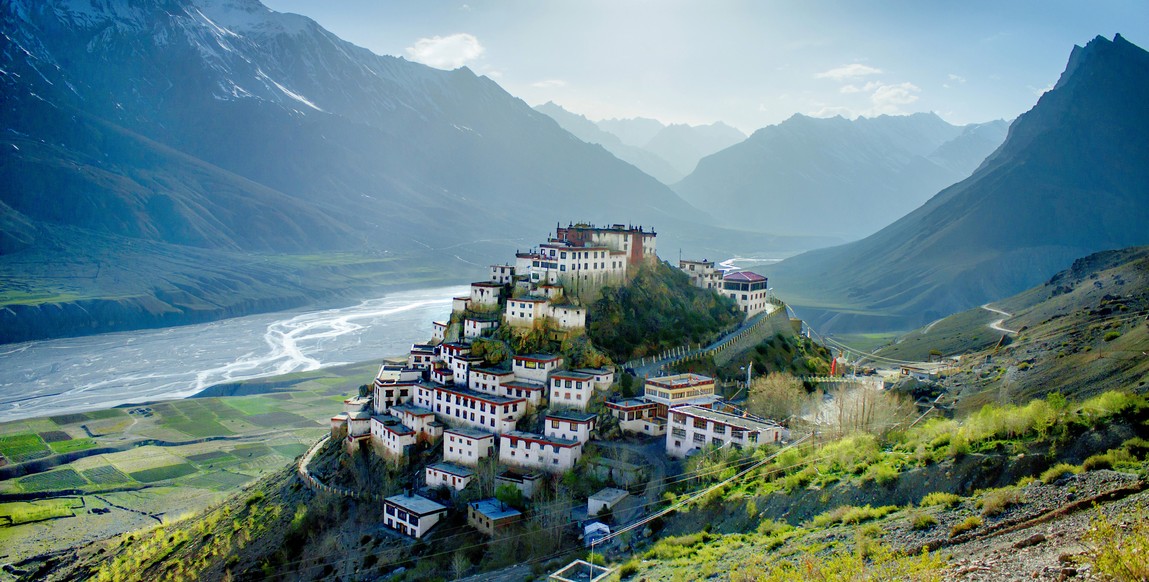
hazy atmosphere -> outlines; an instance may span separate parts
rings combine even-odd
[[[1065,47],[1118,31],[1139,46],[1149,42],[1149,5],[1135,0],[1116,1],[926,2],[880,0],[876,2],[639,1],[379,2],[371,0],[347,0],[333,3],[304,0],[269,0],[266,4],[274,10],[304,14],[344,38],[380,54],[395,55],[443,69],[465,66],[492,79],[533,106],[550,100],[594,120],[622,117],[651,117],[666,123],[704,124],[722,121],[748,133],[798,113],[814,116],[868,116],[933,111],[954,125],[1012,118],[1030,108],[1065,65]]]

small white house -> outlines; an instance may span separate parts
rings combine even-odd
[[[591,433],[596,427],[597,416],[592,413],[569,411],[560,411],[546,414],[544,421],[544,432],[545,436],[578,441],[584,444],[590,440]]]
[[[536,490],[545,482],[545,474],[541,472],[536,472],[524,473],[511,469],[499,473],[496,477],[496,488],[505,485],[509,485],[514,487],[520,491],[525,499],[533,499]]]
[[[423,370],[427,370],[437,358],[434,346],[427,344],[413,344],[408,357],[408,367]],[[442,341],[441,338],[437,341]]]
[[[552,408],[571,408],[581,410],[585,410],[594,391],[594,379],[591,375],[579,372],[567,371],[558,371],[551,374],[550,379],[549,401]]]
[[[480,459],[493,456],[495,448],[495,434],[468,428],[449,428],[444,431],[443,442],[443,461],[450,463],[471,466],[476,466]]]
[[[562,364],[563,360],[561,356],[546,354],[532,354],[528,355],[516,355],[513,359],[513,371],[517,379],[545,384],[550,374],[558,369]]]
[[[513,281],[515,273],[514,267],[508,264],[501,265],[490,265],[490,281],[501,286],[509,284]]]
[[[666,420],[656,416],[657,404],[640,399],[626,399],[618,401],[609,401],[605,403],[608,412],[618,420],[620,430],[625,433],[638,434],[644,434],[654,436],[663,436],[666,432]]]
[[[552,473],[562,473],[573,468],[582,455],[582,444],[572,439],[564,439],[537,434],[516,431],[502,434],[499,447],[500,455],[500,463],[510,466],[538,469]]]
[[[502,395],[513,398],[521,398],[525,399],[531,408],[538,407],[542,402],[546,389],[546,385],[542,383],[538,383],[516,379],[512,381],[507,382],[502,385]]]
[[[499,320],[475,317],[466,317],[464,320],[464,337],[468,339],[474,339],[485,335],[497,329],[499,325]]]
[[[583,529],[583,538],[585,547],[590,547],[606,536],[610,535],[610,528],[605,524],[595,521],[585,525]]]
[[[433,321],[432,324],[433,328],[432,335],[432,343],[441,343],[445,341],[449,323],[445,321]]]
[[[408,494],[402,494],[389,497],[384,500],[384,522],[386,526],[406,535],[416,538],[420,538],[428,532],[447,512],[448,508],[436,502],[418,495]]]
[[[378,414],[388,414],[392,407],[408,402],[412,399],[417,381],[405,382],[379,382],[377,379],[373,386],[373,413]]]
[[[440,462],[425,467],[425,479],[427,487],[432,488],[443,486],[460,492],[470,483],[474,476],[474,471],[470,468],[445,462]]]
[[[571,305],[549,305],[546,311],[547,316],[551,318],[557,325],[559,329],[567,330],[582,329],[586,328],[586,321],[587,309]]]
[[[600,391],[607,390],[613,385],[615,377],[615,373],[613,369],[603,368],[581,368],[574,371],[587,374],[593,377],[594,385],[595,389]]]
[[[476,501],[472,501],[468,505],[467,523],[487,536],[493,536],[500,530],[520,520],[522,516],[521,512],[494,498]]]

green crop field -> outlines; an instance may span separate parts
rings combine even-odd
[[[300,443],[291,443],[287,444],[273,445],[272,448],[280,454],[289,458],[295,458],[304,453],[308,449],[307,445]]]
[[[85,416],[90,420],[98,420],[122,417],[127,414],[121,409],[106,409],[86,413]]]
[[[191,464],[183,463],[184,464],[170,465],[148,469],[131,473],[130,476],[137,481],[144,483],[152,483],[164,480],[178,478],[198,472]]]
[[[26,476],[18,480],[20,487],[26,491],[32,492],[82,488],[90,484],[81,475],[71,468],[67,468],[48,472]]]
[[[125,474],[109,464],[82,471],[82,475],[95,485],[113,485],[130,483],[131,479]]]
[[[0,454],[2,454],[12,462],[17,463],[46,456],[50,453],[50,449],[38,435],[29,433],[24,433],[0,437]]]
[[[246,415],[253,415],[270,413],[280,411],[279,405],[274,400],[258,396],[251,397],[242,397],[229,399],[226,404],[235,408]]]
[[[57,425],[62,426],[71,424],[75,424],[89,420],[86,414],[73,413],[75,414],[68,414],[53,416],[49,419]]]
[[[79,500],[66,498],[29,502],[0,503],[0,526],[6,525],[11,526],[47,520],[62,517],[69,517],[74,515],[73,509],[78,506]]]
[[[86,437],[81,439],[74,439],[63,441],[49,443],[50,448],[57,454],[67,453],[70,452],[84,450],[96,447],[97,443],[92,439]]]

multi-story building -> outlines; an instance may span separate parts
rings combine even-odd
[[[569,411],[547,413],[544,419],[544,432],[545,436],[578,441],[584,444],[590,440],[591,433],[595,430],[597,423],[597,416],[592,413]]]
[[[767,277],[748,271],[738,271],[724,275],[722,283],[722,294],[734,299],[740,309],[749,317],[765,311],[770,305],[768,299],[769,292]]]
[[[524,398],[527,402],[530,409],[534,409],[541,405],[546,389],[546,384],[520,380],[515,380],[507,382],[502,385],[502,395],[514,398]]]
[[[572,408],[584,411],[594,391],[594,377],[585,373],[569,371],[557,371],[550,374],[549,389],[549,403],[552,408]]]
[[[515,380],[515,376],[513,372],[497,368],[475,367],[470,368],[470,375],[468,383],[468,387],[474,390],[485,393],[495,395],[505,395],[502,390],[502,386],[507,383]]]
[[[408,356],[408,367],[423,370],[429,369],[433,363],[438,357],[434,346],[430,344],[413,344]],[[442,334],[439,334],[438,341],[442,342]],[[447,327],[444,325],[444,332]]]
[[[510,327],[527,328],[532,327],[546,315],[548,300],[544,297],[525,296],[516,298],[508,299],[503,318]]]
[[[446,337],[449,326],[449,322],[443,321],[434,321],[432,324],[432,343],[437,344],[446,341]]]
[[[502,433],[514,430],[517,420],[527,413],[527,404],[525,399],[493,395],[454,386],[423,386],[416,390],[415,403],[419,406],[433,410],[440,419],[449,424],[460,426],[466,426],[496,433]]]
[[[481,459],[493,456],[495,448],[495,434],[475,429],[463,428],[449,428],[444,431],[443,442],[443,458],[445,462],[470,466],[475,466]]]
[[[402,494],[389,497],[384,500],[384,524],[388,527],[406,535],[416,538],[420,538],[428,532],[447,512],[448,508],[436,502],[418,495],[408,494]]]
[[[490,281],[501,286],[510,284],[513,282],[515,274],[515,267],[508,264],[501,265],[490,265]]]
[[[428,488],[445,487],[458,491],[462,490],[470,483],[474,476],[474,471],[470,468],[445,462],[441,462],[426,466],[425,471],[425,481]]]
[[[412,405],[396,405],[391,407],[390,414],[413,431],[417,442],[432,443],[437,442],[442,435],[445,426],[436,419],[434,412],[428,409]]]
[[[656,416],[658,404],[639,399],[625,399],[618,401],[609,401],[604,404],[611,415],[618,419],[620,430],[625,433],[642,434],[657,436],[663,436],[666,432],[666,420]]]
[[[562,364],[563,360],[561,356],[545,354],[532,354],[528,355],[514,355],[512,369],[517,380],[546,384],[550,374],[558,369]]]
[[[503,288],[502,284],[489,281],[471,282],[470,289],[470,295],[467,308],[474,311],[491,311],[498,308],[500,296]]]
[[[468,502],[467,523],[487,536],[493,536],[502,529],[519,521],[522,517],[521,512],[494,498]]]
[[[589,246],[602,246],[620,252],[628,264],[636,265],[645,260],[657,260],[656,247],[656,234],[653,230],[647,231],[642,227],[628,226],[620,224],[615,224],[608,227],[597,227],[592,224],[569,224],[567,228],[556,227],[555,240],[582,247]]]
[[[525,468],[534,468],[553,473],[561,473],[572,469],[582,455],[582,444],[575,440],[558,438],[532,433],[514,431],[501,434],[499,448],[501,464]]]
[[[644,387],[644,400],[656,404],[656,416],[665,418],[669,408],[690,404],[701,405],[712,405],[718,398],[715,394],[715,382],[713,378],[691,373],[684,373],[648,379]]]
[[[396,458],[405,457],[410,447],[414,446],[417,440],[415,431],[401,423],[397,418],[390,416],[372,416],[370,422],[371,441],[386,451],[387,455]]]
[[[716,263],[704,259],[703,261],[683,260],[679,260],[679,268],[689,276],[692,285],[699,288],[711,290],[719,293],[722,289],[722,279],[723,271],[716,268]]]
[[[695,406],[687,405],[670,410],[666,440],[667,455],[685,458],[694,449],[703,449],[711,446],[716,447],[731,446],[735,448],[754,447],[764,444],[781,442],[785,437],[785,430],[777,423],[747,415],[741,415]]]

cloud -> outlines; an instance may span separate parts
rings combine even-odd
[[[559,79],[548,79],[546,80],[538,81],[531,84],[532,87],[539,88],[559,88],[564,87],[567,85],[566,81]]]
[[[852,84],[848,84],[840,88],[839,90],[841,93],[848,94],[861,92],[864,90],[857,86]]]
[[[909,82],[877,86],[870,98],[873,106],[870,113],[877,114],[897,114],[902,113],[901,106],[911,104],[919,99],[918,95],[920,88]]]
[[[485,50],[476,37],[470,34],[460,33],[442,37],[438,36],[418,39],[414,45],[405,49],[408,56],[411,60],[433,67],[443,69],[456,69],[481,56]]]
[[[967,80],[963,77],[952,73],[948,75],[949,80],[956,82],[960,84],[964,84]]]
[[[810,111],[806,114],[810,117],[821,118],[828,118],[837,116],[841,116],[848,119],[854,119],[857,115],[853,110],[847,107],[839,106],[823,106],[818,109]]]
[[[845,65],[816,74],[814,78],[825,78],[837,81],[843,81],[849,79],[882,73],[882,70],[858,63]]]

